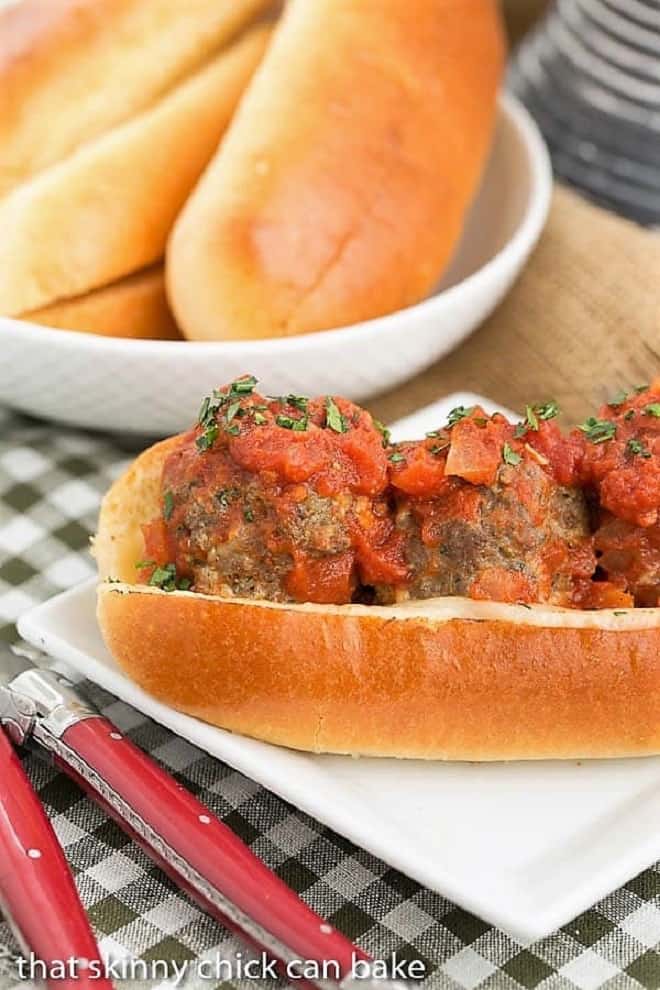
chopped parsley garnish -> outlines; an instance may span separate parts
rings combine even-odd
[[[304,416],[298,419],[293,418],[285,415],[280,414],[275,417],[275,421],[277,425],[283,428],[298,432],[301,432],[307,430],[308,424],[308,417]]]
[[[399,463],[405,461],[405,456],[399,452],[395,452],[390,455],[388,459],[393,463]]]
[[[253,376],[245,376],[234,381],[230,387],[230,395],[248,395],[252,393],[257,383],[257,379]]]
[[[542,404],[538,404],[533,407],[536,415],[540,420],[546,421],[558,416],[560,412],[560,408],[557,402],[553,400],[547,402]]]
[[[245,521],[250,523],[254,521],[254,512],[250,507],[246,507],[243,513]]]
[[[502,456],[504,463],[513,466],[517,466],[521,461],[521,455],[514,451],[511,447],[508,442],[505,442],[502,450]]]
[[[556,401],[552,400],[545,403],[536,404],[532,406],[526,405],[526,415],[525,420],[517,425],[514,435],[518,439],[525,435],[528,430],[538,431],[539,427],[539,421],[546,421],[556,417],[560,411],[559,407]]]
[[[635,410],[633,409],[629,409],[624,415],[624,417],[623,417],[625,421],[629,421],[633,419],[635,415]]]
[[[156,566],[156,561],[152,560],[141,560],[135,563],[135,568],[138,570],[146,569],[147,568]]]
[[[636,439],[631,439],[627,441],[626,452],[633,456],[639,456],[646,459],[651,458],[651,452],[646,448],[642,442]]]
[[[206,427],[204,432],[196,440],[196,447],[202,452],[209,450],[217,438],[219,433],[219,428],[214,422]]]
[[[282,397],[280,401],[301,411],[306,412],[308,407],[309,401],[307,397],[293,394],[289,394],[283,397]]]
[[[168,491],[164,493],[163,502],[163,515],[166,521],[170,519],[174,509],[174,497],[172,492],[168,490]]]
[[[259,411],[255,411],[253,414],[253,420],[256,425],[262,425],[267,422],[267,418]]]
[[[612,439],[616,436],[616,424],[610,420],[598,419],[594,417],[590,417],[578,427],[585,435],[586,439],[593,444],[598,444],[606,442]]]
[[[425,433],[425,437],[428,438],[436,438],[442,435],[440,430],[433,430]]]
[[[643,384],[645,385],[639,385],[634,387],[633,390],[636,394],[640,394],[646,391],[648,391],[650,386],[647,384]]]
[[[226,413],[226,422],[229,423],[234,419],[241,409],[241,400],[239,399],[232,402],[228,407]]]
[[[535,412],[534,407],[527,405],[526,408],[526,419],[525,421],[530,430],[537,431],[539,424],[538,418]]]
[[[643,413],[656,418],[660,418],[660,403],[652,403],[643,408]]]
[[[331,396],[327,396],[325,405],[326,413],[326,426],[337,433],[345,433],[348,429],[345,418],[342,414]]]
[[[191,586],[191,581],[187,578],[177,578],[175,563],[169,563],[162,566],[157,566],[154,570],[149,580],[148,584],[167,592],[171,592],[177,590],[188,590]]]
[[[449,413],[447,419],[447,426],[451,427],[461,420],[471,415],[476,407],[472,406],[469,407],[459,406],[452,409]]]
[[[435,456],[439,455],[441,452],[445,451],[449,446],[451,442],[447,439],[441,440],[441,442],[433,445],[429,448],[428,448],[430,453]]]
[[[226,428],[226,432],[231,435],[235,436],[239,435],[240,430],[238,424],[234,423]]]
[[[257,383],[257,379],[253,376],[246,376],[231,383],[228,391],[214,390],[211,396],[205,397],[200,408],[198,416],[198,423],[205,431],[196,439],[196,446],[202,452],[209,450],[213,445],[218,436],[219,430],[216,421],[217,414],[222,407],[229,404],[226,416],[227,424],[231,423],[235,416],[243,415],[244,411],[241,407],[241,398],[252,393]],[[227,428],[227,432],[235,435],[239,432],[237,426],[236,429]]]
[[[383,447],[385,448],[389,445],[390,439],[391,434],[389,429],[379,420],[373,417],[372,416],[372,421],[374,426],[378,431],[381,434]]]
[[[236,498],[239,493],[238,489],[234,488],[226,488],[220,490],[215,493],[215,499],[221,506],[225,507],[229,505],[232,500]]]

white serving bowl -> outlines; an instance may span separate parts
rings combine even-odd
[[[294,337],[252,341],[200,342],[124,340],[47,328],[24,321],[0,317],[0,400],[19,410],[61,422],[89,428],[157,435],[173,433],[190,425],[204,394],[244,373],[255,373],[268,393],[338,393],[359,401],[399,384],[450,351],[490,313],[510,287],[540,235],[549,207],[552,179],[547,151],[531,118],[514,98],[503,94],[492,155],[455,258],[436,292],[423,302],[387,316],[339,329]],[[429,223],[442,223],[442,216],[429,217]]]

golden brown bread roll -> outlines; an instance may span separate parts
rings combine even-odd
[[[156,265],[84,295],[52,304],[42,309],[21,315],[22,319],[49,327],[113,337],[147,339],[180,339],[180,335],[167,301],[165,290],[163,265]]]
[[[451,597],[412,601],[394,606],[286,604],[163,590],[137,583],[136,563],[145,553],[141,526],[162,512],[161,472],[164,460],[180,443],[176,436],[144,451],[103,500],[95,546],[100,578],[121,582],[99,584],[98,617],[105,642],[118,663],[141,687],[167,705],[233,731],[304,750],[385,756],[479,760],[637,756],[660,753],[660,609],[594,610],[508,604]]]
[[[176,216],[217,145],[250,76],[264,53],[269,35],[268,27],[256,27],[143,113],[99,137],[13,191],[0,202],[0,314],[13,315],[41,308],[57,300],[78,296],[153,263],[163,256],[167,236]]]
[[[70,154],[77,147],[147,108],[173,86],[194,71],[252,17],[269,5],[266,0],[69,0],[25,0],[0,11],[0,195],[13,186]]]
[[[184,334],[193,339],[266,337],[315,331],[374,317],[418,301],[433,288],[453,252],[487,155],[495,117],[496,95],[504,58],[504,44],[496,0],[291,0],[275,32],[272,45],[248,88],[222,146],[177,220],[167,251],[168,296]]]

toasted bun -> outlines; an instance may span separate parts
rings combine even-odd
[[[63,301],[33,312],[21,315],[22,319],[49,327],[113,337],[151,339],[181,339],[166,298],[162,265],[157,265],[102,288],[73,299]]]
[[[64,298],[75,297],[116,280],[162,258],[168,233],[188,194],[213,153],[244,88],[267,46],[269,29],[258,26],[148,110],[102,136],[0,199],[0,312],[9,315],[28,312]]]
[[[460,3],[431,0],[366,0],[290,0],[267,54],[248,89],[222,146],[179,218],[169,244],[167,259],[168,296],[185,335],[193,339],[257,338],[317,331],[375,317],[420,300],[435,286],[455,247],[489,147],[504,50],[496,0],[464,0]]]
[[[69,155],[76,148],[149,107],[169,89],[198,68],[244,24],[268,5],[268,0],[68,0],[22,0],[0,12],[0,194]]]
[[[163,461],[179,440],[174,437],[147,450],[113,486],[102,505],[95,550],[101,577],[120,581],[99,585],[98,618],[107,647],[130,677],[160,701],[223,728],[283,745],[310,751],[421,758],[480,760],[632,756],[660,753],[660,609],[583,611],[536,606],[531,607],[445,598],[389,607],[289,605],[205,596],[187,592],[167,593],[135,583],[135,562],[144,554],[140,525],[160,512],[160,480]]]

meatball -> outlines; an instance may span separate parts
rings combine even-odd
[[[176,571],[196,592],[283,601],[349,602],[359,595],[364,571],[385,581],[403,579],[405,566],[397,560],[391,541],[396,535],[387,500],[387,459],[383,434],[368,413],[344,399],[328,397],[312,400],[297,396],[265,398],[254,391],[255,380],[246,377],[213,394],[202,406],[198,425],[184,437],[164,465],[162,480],[164,518],[145,528],[146,555],[174,561]],[[154,548],[164,530],[165,549]]]
[[[406,561],[411,575],[405,585],[394,589],[378,589],[381,597],[393,592],[394,599],[455,595],[502,601],[545,602],[560,605],[574,605],[595,567],[586,502],[579,488],[558,483],[551,459],[541,449],[551,451],[564,476],[572,454],[561,451],[561,437],[556,427],[530,410],[528,421],[516,428],[499,415],[487,417],[480,408],[458,411],[450,428],[436,432],[420,443],[401,443],[391,457],[391,479],[395,492],[397,530],[404,535]]]
[[[636,604],[656,606],[660,599],[660,380],[651,386],[640,387],[621,393],[599,411],[598,417],[590,417],[576,432],[583,445],[581,480],[594,499],[596,519],[595,545],[600,573],[607,581],[626,592]]]

